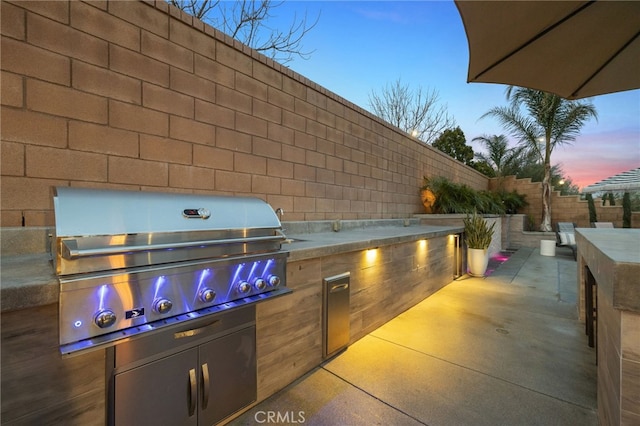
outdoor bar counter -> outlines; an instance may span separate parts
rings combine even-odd
[[[282,248],[289,252],[287,263],[287,286],[294,290],[291,294],[257,304],[257,323],[258,402],[262,401],[323,362],[322,343],[322,280],[348,271],[351,275],[350,344],[453,281],[455,235],[463,232],[462,226],[424,226],[418,218],[385,220],[296,222],[283,222],[283,230],[288,239]],[[53,228],[4,228],[2,238],[2,341],[2,421],[74,425],[104,425],[106,421],[107,355],[104,349],[62,358],[58,346],[58,308],[59,286],[47,249]]]
[[[589,323],[588,307],[584,304],[589,292],[593,288],[595,312],[595,344],[597,348],[598,378],[598,411],[599,421],[601,425],[640,424],[640,229],[601,229],[579,228],[575,231],[578,251],[578,286],[580,317]]]

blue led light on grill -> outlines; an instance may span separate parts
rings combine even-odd
[[[200,298],[201,293],[209,288],[209,286],[207,282],[212,273],[211,269],[207,268],[196,273],[198,280],[197,279],[198,284],[196,289],[192,297],[192,303],[194,307],[198,302],[199,296]],[[186,302],[187,298],[184,299]]]
[[[211,270],[209,269],[203,269],[200,273],[198,288],[199,289],[201,288],[206,278],[211,275]]]
[[[254,277],[254,273],[257,267],[260,262],[258,260],[257,262],[253,262],[252,266],[250,270],[249,275],[247,278],[247,281],[251,281]]]
[[[230,284],[231,284],[235,283],[238,279],[238,277],[245,265],[245,263],[241,263],[237,265],[234,273]]]
[[[108,285],[106,284],[102,284],[98,289],[99,305],[99,309],[101,310],[105,308],[104,303],[105,305],[105,300],[108,293]]]
[[[158,295],[161,288],[166,280],[166,277],[164,276],[161,276],[157,277],[154,283],[154,300],[158,298]]]
[[[263,278],[264,277],[267,277],[269,273],[270,267],[272,267],[274,263],[274,259],[268,259],[265,264],[265,267],[262,273]]]
[[[196,289],[195,294],[194,300],[200,292],[201,291],[207,287],[207,278],[212,274],[210,269],[203,269],[196,274],[198,277],[198,281],[197,279],[198,284]]]

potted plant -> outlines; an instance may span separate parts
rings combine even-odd
[[[486,271],[489,258],[488,249],[491,243],[494,232],[495,223],[490,225],[480,216],[475,213],[463,219],[464,225],[465,240],[468,248],[467,261],[470,275],[474,276],[483,277]]]

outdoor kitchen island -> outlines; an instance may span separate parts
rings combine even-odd
[[[288,295],[256,304],[257,402],[262,401],[322,362],[322,278],[350,272],[349,340],[352,343],[452,281],[454,273],[455,246],[462,227],[421,225],[418,219],[399,220],[283,223],[284,231],[289,239],[282,247],[290,252],[287,262],[287,285],[293,292]],[[3,231],[2,328],[2,422],[92,425],[106,424],[108,379],[106,375],[108,358],[104,349],[64,358],[60,356],[58,334],[58,283],[46,253],[13,253],[5,244],[29,238],[41,239],[49,233],[43,228],[29,231],[14,229]],[[24,246],[44,247],[44,244],[25,242]]]
[[[639,229],[601,229],[579,228],[575,231],[578,255],[578,292],[580,299],[578,305],[580,318],[585,320],[588,331],[591,318],[584,300],[589,300],[588,293],[592,292],[591,306],[595,313],[592,324],[595,322],[595,345],[597,349],[597,386],[598,416],[600,424],[640,424],[640,233]]]

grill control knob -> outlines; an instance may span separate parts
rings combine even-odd
[[[281,281],[279,277],[275,275],[270,275],[268,278],[268,282],[270,286],[274,287],[278,287]]]
[[[169,299],[160,298],[155,301],[153,307],[154,311],[158,313],[162,314],[166,313],[170,311],[172,307],[172,303]]]
[[[241,281],[238,285],[238,290],[242,293],[247,293],[251,290],[251,286],[248,282],[244,281]]]
[[[216,295],[215,291],[209,288],[206,288],[201,291],[199,296],[201,301],[207,303],[211,302],[215,299]]]
[[[257,278],[254,282],[254,285],[256,289],[260,291],[265,289],[267,285],[266,281],[265,280],[261,278]]]
[[[106,328],[112,326],[116,321],[116,316],[114,312],[110,310],[106,309],[97,313],[94,319],[96,325],[101,328]]]

